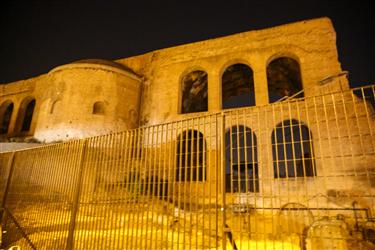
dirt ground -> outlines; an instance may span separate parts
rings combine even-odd
[[[307,243],[303,237],[304,222],[294,214],[288,216],[253,210],[232,212],[228,211],[225,225],[220,223],[222,214],[220,209],[213,206],[201,207],[190,206],[183,209],[178,209],[171,203],[157,199],[149,200],[140,199],[136,202],[128,203],[122,201],[112,202],[100,202],[80,204],[75,225],[74,238],[74,249],[224,249],[222,242],[224,236],[226,240],[226,249],[248,249],[297,250],[304,249]],[[11,210],[21,226],[37,249],[66,249],[72,205],[56,202],[44,203],[41,207],[31,203],[19,204]],[[6,232],[3,237],[6,249],[12,246],[19,246],[23,249],[32,249],[13,222],[8,218],[3,228]],[[366,241],[348,235],[348,239],[338,239],[337,243],[338,249],[375,249],[374,245]],[[314,241],[309,241],[311,249],[318,249],[311,246]],[[306,214],[302,214],[302,218],[306,218]],[[291,220],[291,216],[296,218]]]

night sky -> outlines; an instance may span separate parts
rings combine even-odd
[[[352,87],[375,83],[375,64],[372,60],[375,56],[375,21],[371,14],[370,1],[357,1],[350,3],[343,1],[315,0],[307,1],[270,1],[266,0],[250,1],[177,1],[128,1],[116,1],[104,0],[100,1],[16,0],[2,0],[0,4],[0,84],[28,78],[45,73],[57,66],[81,59],[96,58],[113,60],[145,53],[162,48],[214,38],[251,30],[255,30],[312,18],[327,16],[332,20],[337,33],[337,42],[339,57],[343,70],[349,71],[350,83]]]

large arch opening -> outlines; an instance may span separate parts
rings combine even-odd
[[[12,114],[13,112],[14,106],[13,102],[9,101],[5,101],[0,107],[0,123],[1,127],[0,128],[0,134],[7,134],[8,132],[9,126],[11,119]]]
[[[16,125],[17,131],[22,132],[28,132],[30,129],[33,117],[36,102],[34,98],[27,97],[21,104],[18,112]]]
[[[205,140],[202,133],[198,131],[194,130],[187,130],[178,136],[177,141],[177,157],[176,180],[179,181],[206,181],[206,174],[205,159],[206,149]]]
[[[272,134],[272,148],[274,172],[274,178],[303,177],[316,176],[316,172],[313,149],[312,136],[307,126],[297,120],[291,119],[293,120],[285,120],[277,125]]]
[[[236,193],[243,192],[259,192],[258,162],[257,159],[257,139],[255,133],[251,131],[251,129],[242,125],[238,125],[230,128],[225,134],[226,156],[226,192]]]
[[[244,64],[235,64],[228,67],[223,74],[222,79],[222,109],[233,108],[251,106],[255,106],[255,97],[254,86],[253,73],[252,69],[248,66]]]
[[[208,79],[206,71],[197,70],[192,72],[188,74],[182,78],[182,92],[181,113],[187,113],[207,111],[208,109]]]
[[[270,62],[267,68],[268,93],[269,95],[269,103],[275,102],[283,98],[286,98],[292,96],[296,98],[300,98],[304,96],[303,92],[298,93],[303,90],[300,67],[299,63],[295,60],[291,58],[287,57],[281,57],[275,59]],[[295,96],[293,95],[298,94]]]

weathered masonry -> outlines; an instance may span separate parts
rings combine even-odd
[[[375,176],[375,85],[350,90],[347,78],[338,61],[335,32],[329,18],[320,18],[156,51],[114,62],[102,60],[83,60],[60,66],[38,77],[1,86],[0,107],[0,132],[2,141],[17,141],[62,142],[33,149],[0,153],[0,196],[2,200],[2,224],[8,233],[4,235],[5,246],[18,245],[25,247],[60,249],[274,249],[369,249],[375,248],[374,198]]]
[[[155,51],[139,56],[118,60],[114,62],[103,60],[82,60],[54,68],[46,74],[34,78],[1,85],[0,110],[1,135],[3,139],[10,138],[18,139],[31,138],[41,142],[62,141],[126,130],[146,125],[153,125],[163,123],[230,108],[266,105],[286,97],[306,97],[348,89],[348,83],[338,61],[335,32],[329,18],[320,18],[257,31],[252,31],[221,38]]]

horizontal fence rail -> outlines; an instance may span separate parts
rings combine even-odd
[[[128,131],[25,150],[0,154],[0,195],[2,202],[1,214],[3,235],[2,247],[19,246],[23,249],[371,249],[375,246],[374,201],[375,173],[375,140],[374,85],[347,91],[284,101],[265,106],[225,110],[221,112]]]

